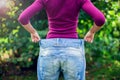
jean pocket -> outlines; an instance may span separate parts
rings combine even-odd
[[[58,54],[59,52],[56,48],[52,47],[48,47],[46,48],[40,48],[40,50],[39,55],[42,56],[50,56],[48,57],[53,56],[54,56]]]
[[[84,57],[85,55],[82,47],[67,47],[66,49],[68,50],[66,50],[68,54],[73,55]]]

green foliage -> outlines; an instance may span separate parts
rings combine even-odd
[[[6,76],[8,77],[5,76],[1,78],[3,79],[0,79],[0,80],[4,79],[2,80],[37,80],[37,76],[36,73],[30,72],[29,72],[25,74],[20,75],[22,76],[18,76],[12,75],[14,76]]]
[[[86,56],[87,66],[87,75],[88,73],[87,79],[90,80],[94,79],[95,80],[116,80],[120,79],[120,54],[120,1],[105,0],[101,0],[97,1],[98,0],[92,0],[93,3],[104,13],[106,18],[106,22],[102,29],[98,32],[97,33],[95,36],[94,42],[91,44],[86,42],[85,45]],[[18,65],[21,67],[28,67],[32,66],[36,59],[39,53],[39,44],[32,43],[30,37],[29,33],[24,30],[18,22],[17,20],[18,16],[21,12],[22,9],[25,8],[24,9],[34,1],[31,0],[27,1],[27,0],[23,1],[15,1],[15,3],[7,13],[8,16],[6,17],[1,17],[0,20],[0,64],[2,64],[6,62],[14,63],[17,67]],[[37,29],[39,34],[42,37],[40,38],[45,38],[46,35],[48,30],[48,25],[46,16],[45,11],[41,11],[41,12],[35,15],[31,20],[32,25]],[[83,38],[91,26],[92,28],[93,21],[90,16],[85,13],[82,11],[80,15],[78,27],[77,31],[79,36],[79,38]]]
[[[85,44],[86,48],[86,55],[87,65],[88,75],[88,80],[94,79],[95,80],[103,80],[101,79],[109,80],[111,79],[116,80],[120,79],[120,73],[119,75],[120,67],[120,35],[120,20],[119,10],[120,6],[118,5],[117,1],[112,2],[114,1],[109,0],[108,2],[100,1],[93,1],[96,6],[100,9],[102,10],[102,11],[105,15],[106,19],[106,23],[103,27],[95,36],[94,43],[91,44],[87,43]],[[79,36],[83,38],[86,33],[92,25],[92,21],[90,17],[83,15],[86,13],[82,12],[80,17],[78,29]]]

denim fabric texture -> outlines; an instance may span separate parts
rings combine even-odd
[[[61,38],[53,38],[49,39],[41,39],[39,43],[40,47],[40,51],[38,59],[37,68],[37,72],[38,80],[58,80],[60,72],[64,73],[63,74],[64,80],[85,80],[85,74],[86,64],[84,48],[84,40],[82,39],[77,39]]]

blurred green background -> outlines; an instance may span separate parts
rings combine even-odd
[[[38,43],[32,43],[31,41],[30,34],[22,28],[22,26],[17,22],[18,17],[23,10],[31,4],[35,0],[0,0],[0,80],[37,80],[36,71],[37,59],[39,52],[39,47]],[[99,8],[104,14],[106,18],[106,22],[105,24],[100,31],[98,31],[92,44],[86,42],[85,45],[85,50],[87,65],[86,76],[87,80],[120,80],[120,0],[91,0],[95,6]],[[32,24],[36,29],[41,37],[41,38],[45,38],[46,35],[48,30],[47,16],[46,15],[45,10],[42,10],[33,17],[32,16],[31,22]],[[92,28],[93,21],[91,17],[81,10],[78,27],[77,31],[79,35],[79,38],[83,38],[91,26]]]

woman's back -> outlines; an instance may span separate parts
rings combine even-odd
[[[49,38],[53,37],[57,37],[61,36],[63,39],[63,37],[68,38],[77,38],[77,37],[76,33],[77,34],[76,30],[77,24],[78,16],[80,9],[80,5],[79,5],[76,3],[80,0],[68,0],[70,1],[66,0],[47,0],[42,2],[44,2],[45,9],[47,13],[49,24],[49,29],[50,29],[48,33],[48,37],[47,35],[48,38],[51,37]]]
[[[49,16],[49,17],[56,18],[64,16],[64,17],[69,18],[76,17],[78,14],[80,8],[78,7],[81,6],[76,3],[80,0],[68,0],[70,1],[66,0],[47,0],[45,1],[43,0],[44,3],[43,3],[47,12],[48,12]]]
[[[32,41],[35,42],[39,42],[40,46],[40,52],[38,60],[37,68],[37,72],[38,80],[58,80],[60,72],[62,72],[65,80],[85,80],[85,72],[86,64],[85,59],[84,44],[84,40],[88,42],[93,42],[94,36],[95,34],[105,22],[105,18],[103,14],[94,6],[90,0],[35,0],[35,1],[33,4],[23,11],[19,18],[19,21],[28,32],[30,32]],[[49,31],[47,35],[47,38],[52,38],[50,39],[40,39],[40,38],[37,32],[32,26],[30,23],[30,19],[35,13],[39,12],[39,11],[44,8],[46,10],[48,18],[49,27]],[[78,38],[76,28],[77,30],[78,18],[78,17],[80,9],[81,9],[91,16],[94,21],[94,25],[93,26],[88,32],[85,36],[84,39],[71,39],[74,38]]]
[[[92,4],[90,0],[36,0],[34,3],[25,10],[24,10],[22,14],[20,15],[19,20],[21,23],[22,24],[27,24],[32,16],[37,12],[38,12],[42,9],[44,8],[46,11],[48,17],[49,31],[47,35],[47,38],[61,38],[59,37],[64,38],[78,38],[76,30],[77,28],[78,21],[78,17],[80,9],[82,9],[92,17],[95,22],[98,26],[103,25],[103,24],[105,21],[104,15]]]

